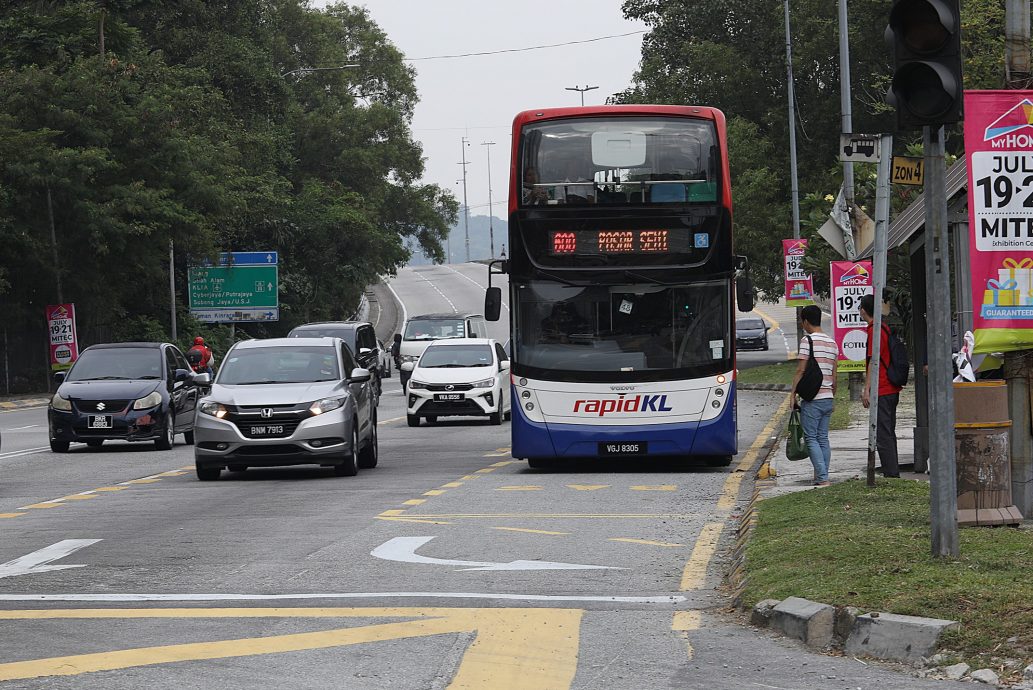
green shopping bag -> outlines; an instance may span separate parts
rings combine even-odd
[[[797,461],[809,458],[809,453],[804,436],[799,409],[793,409],[790,415],[788,425],[788,431],[786,445],[786,456],[791,461]]]

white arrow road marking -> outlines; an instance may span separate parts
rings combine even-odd
[[[74,568],[86,567],[82,564],[72,565],[47,565],[50,563],[65,557],[83,548],[101,541],[101,539],[68,539],[38,550],[0,565],[0,578]]]
[[[507,563],[483,562],[449,559],[442,559],[417,555],[416,550],[432,540],[435,536],[421,536],[419,537],[396,537],[375,548],[371,553],[373,557],[392,561],[436,565],[463,566],[461,570],[493,571],[554,570],[623,569],[618,567],[528,560],[511,561]]]

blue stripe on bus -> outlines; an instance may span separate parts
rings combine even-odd
[[[644,441],[648,443],[648,455],[734,455],[737,451],[737,430],[735,386],[734,381],[729,390],[730,402],[718,417],[701,423],[689,422],[674,424],[628,425],[597,425],[542,423],[528,420],[516,399],[512,408],[512,457],[517,458],[598,457],[598,443],[620,441]]]

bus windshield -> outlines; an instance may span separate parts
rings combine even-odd
[[[515,356],[520,365],[537,370],[528,374],[563,380],[591,380],[593,372],[608,380],[658,380],[673,375],[690,377],[730,370],[732,353],[729,342],[729,280],[718,280],[675,286],[641,285],[607,285],[573,286],[549,280],[532,280],[517,287]]]
[[[602,119],[571,119],[527,126],[523,129],[521,172],[523,205],[628,204],[713,203],[718,200],[719,155],[714,124],[710,121],[666,118],[623,117]]]

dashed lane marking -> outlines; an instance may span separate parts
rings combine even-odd
[[[399,517],[385,516],[381,515],[375,518],[384,521],[415,523],[442,525],[450,525],[455,523],[445,521],[441,521],[413,518]]]
[[[453,482],[449,482],[442,485],[442,488],[458,488],[463,486],[463,482],[459,481],[455,481]]]
[[[538,485],[514,485],[510,486],[504,486],[495,488],[495,491],[539,491],[543,490],[543,487]]]
[[[430,490],[423,493],[424,496],[437,496],[446,493],[446,490],[440,489],[433,489],[435,490]]]
[[[693,648],[689,639],[689,632],[697,630],[701,627],[701,612],[697,611],[679,611],[674,614],[672,622],[672,631],[678,632],[681,637],[685,642],[688,660],[692,660],[694,653]]]
[[[623,514],[586,514],[564,513],[480,513],[478,514],[425,514],[411,515],[415,518],[426,519],[501,519],[524,518],[549,519],[699,519],[702,514],[635,514],[631,513]]]
[[[426,502],[427,499],[410,499],[403,502],[403,505],[409,505],[414,506],[421,505]]]
[[[9,518],[14,518],[26,514],[21,512],[10,512],[8,513],[0,513],[0,519]]]
[[[594,491],[602,489],[608,488],[612,485],[590,485],[573,484],[565,486],[571,489],[581,491]]]
[[[608,541],[629,543],[654,546],[678,548],[684,547],[684,544],[671,543],[648,540],[632,538],[625,538],[610,538]]]
[[[630,486],[631,490],[638,491],[674,491],[677,489],[677,485],[656,485],[652,486],[648,485],[638,485],[634,486]]]
[[[507,531],[525,533],[546,535],[555,536],[563,536],[570,535],[570,532],[561,532],[511,527],[492,527],[491,529],[502,531]]]

